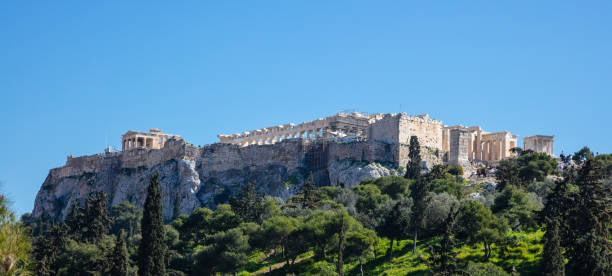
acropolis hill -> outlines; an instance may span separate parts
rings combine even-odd
[[[47,216],[62,219],[67,215],[73,200],[83,200],[90,192],[101,190],[108,194],[112,205],[127,200],[139,207],[143,206],[150,176],[157,171],[160,175],[165,219],[170,219],[179,214],[188,213],[200,206],[213,207],[226,201],[248,182],[255,183],[259,193],[286,198],[294,194],[312,171],[318,185],[335,185],[346,187],[357,185],[362,179],[400,174],[408,161],[408,146],[411,135],[419,138],[424,169],[443,163],[463,165],[467,176],[480,164],[495,166],[499,160],[514,157],[511,149],[518,146],[516,135],[506,131],[488,132],[477,126],[447,126],[427,115],[409,116],[404,113],[390,114],[367,114],[354,112],[339,114],[299,124],[286,124],[229,135],[218,135],[220,142],[200,147],[193,146],[178,135],[164,133],[158,129],[152,129],[148,132],[130,131],[121,136],[122,151],[107,150],[100,154],[77,157],[69,156],[65,165],[51,170],[37,195],[33,213],[35,217]],[[536,135],[524,138],[524,148],[553,155],[553,136]]]

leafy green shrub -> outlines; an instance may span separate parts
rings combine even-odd
[[[471,276],[508,276],[511,274],[509,274],[500,267],[492,263],[478,263],[470,262],[467,267],[466,269],[466,273]]]

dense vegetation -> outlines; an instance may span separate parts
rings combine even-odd
[[[8,264],[0,258],[1,275],[12,275],[30,271],[36,275],[173,275],[257,274],[280,275],[507,275],[519,273],[526,275],[612,275],[612,246],[610,229],[612,225],[612,155],[593,156],[587,148],[576,154],[579,158],[557,169],[557,161],[544,154],[521,151],[518,158],[502,161],[495,176],[498,184],[496,190],[479,190],[461,177],[462,167],[437,165],[427,172],[421,171],[418,141],[415,136],[411,141],[411,158],[404,176],[391,176],[366,180],[352,188],[318,187],[311,176],[298,194],[287,201],[258,194],[254,184],[248,183],[226,204],[217,205],[216,209],[198,208],[188,215],[181,215],[164,224],[161,219],[161,198],[157,176],[151,178],[144,210],[140,210],[127,202],[108,207],[105,193],[93,193],[83,202],[73,202],[71,212],[66,221],[34,220],[26,215],[17,223],[0,201],[0,256],[10,256]],[[467,196],[477,190],[481,196]]]

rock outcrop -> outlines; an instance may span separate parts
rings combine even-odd
[[[179,138],[168,141],[162,149],[135,149],[122,152],[110,152],[68,159],[66,165],[51,170],[37,195],[33,212],[34,217],[48,217],[63,220],[69,212],[73,200],[82,201],[93,191],[103,191],[109,196],[110,204],[116,204],[126,200],[141,208],[146,198],[146,189],[152,175],[158,174],[162,191],[163,217],[168,220],[180,214],[189,213],[195,208],[202,206],[212,208],[233,196],[248,182],[254,183],[259,193],[284,198],[294,195],[312,172],[318,185],[339,185],[347,188],[356,185],[363,179],[397,174],[397,153],[391,145],[379,142],[365,141],[346,143],[329,143],[322,141],[298,139],[290,139],[271,145],[254,145],[243,147],[236,145],[219,143],[197,148]]]

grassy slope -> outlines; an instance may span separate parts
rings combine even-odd
[[[432,239],[420,242],[417,247],[418,255],[412,255],[412,240],[401,240],[399,246],[394,245],[394,258],[390,263],[386,254],[389,244],[389,240],[382,239],[377,246],[376,253],[376,258],[364,264],[364,275],[430,275],[429,271],[419,258],[429,256],[426,252],[428,246],[437,243],[440,239]],[[512,242],[506,246],[494,246],[493,255],[490,261],[510,272],[514,266],[521,275],[536,275],[542,251],[542,245],[540,241],[544,232],[539,231],[535,232],[512,232],[508,234]],[[313,258],[305,258],[300,262],[295,264],[293,268],[296,275],[334,275],[335,267],[335,258],[316,262]],[[474,246],[463,246],[457,250],[457,258],[460,265],[465,265],[468,261],[479,262],[484,262],[482,245]],[[252,256],[246,270],[240,275],[250,275],[254,272],[267,272],[267,263],[258,263],[263,254],[259,253]],[[346,275],[359,275],[359,269],[358,262],[351,262],[344,265]],[[280,264],[275,266],[273,273],[265,275],[284,275]],[[303,256],[312,256],[311,251]],[[277,259],[273,263],[281,262]]]

